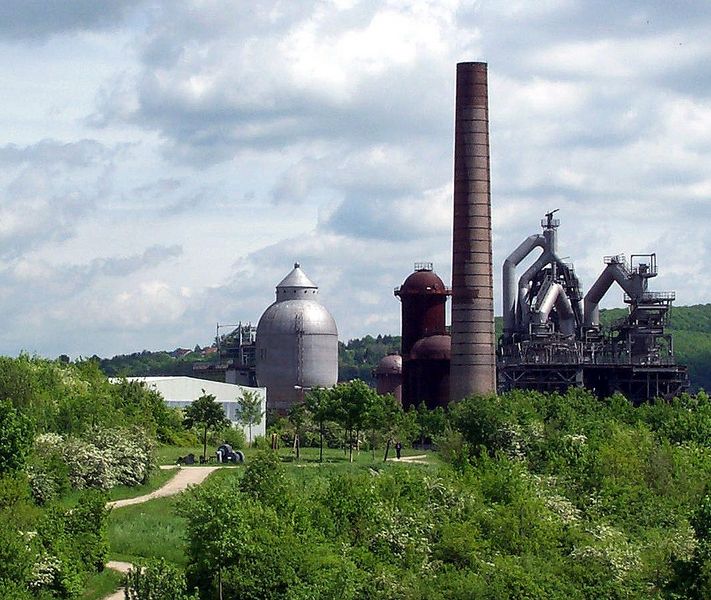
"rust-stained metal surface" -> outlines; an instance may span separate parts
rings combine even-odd
[[[391,394],[394,396],[398,403],[402,404],[402,356],[395,354],[389,354],[381,359],[375,370],[376,384],[376,390],[380,395]]]
[[[450,360],[451,354],[451,338],[447,335],[435,335],[421,339],[413,346],[410,356],[412,360]]]
[[[434,335],[420,340],[413,346],[404,373],[407,396],[403,396],[403,407],[418,406],[424,402],[430,410],[439,406],[446,407],[449,402],[450,392],[450,346],[451,340],[448,335]]]
[[[456,401],[472,394],[496,392],[495,340],[494,335],[489,146],[487,64],[478,62],[457,64],[455,124],[453,254],[452,275],[452,331],[450,393],[451,400]]]
[[[402,331],[401,352],[404,362],[408,360],[409,354],[414,344],[423,337],[442,334],[446,333],[446,324],[445,305],[450,292],[438,275],[432,271],[431,266],[416,271],[409,275],[401,287],[395,290],[395,295],[400,298],[402,305]]]

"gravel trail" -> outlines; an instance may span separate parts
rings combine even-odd
[[[193,467],[179,468],[174,476],[160,488],[148,494],[138,497],[114,501],[107,503],[107,508],[116,508],[143,503],[158,498],[177,494],[185,490],[188,486],[201,484],[209,475],[221,467],[209,466],[195,466]],[[125,574],[133,567],[131,563],[120,561],[108,561],[106,567]],[[103,599],[105,600],[125,600],[124,588],[120,588]]]

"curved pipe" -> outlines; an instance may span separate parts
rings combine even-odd
[[[565,269],[565,264],[554,252],[546,251],[529,268],[521,277],[519,281],[518,304],[520,321],[525,328],[530,322],[528,313],[521,308],[526,305],[526,298],[530,290],[532,282],[536,274],[547,265],[554,263],[560,267]]]
[[[545,240],[543,235],[537,234],[528,237],[508,256],[503,265],[503,308],[504,330],[507,334],[515,330],[516,314],[516,304],[515,289],[516,285],[515,274],[516,267],[537,247],[545,248]]]
[[[633,298],[640,296],[643,291],[643,279],[635,275],[628,276],[626,271],[620,264],[614,263],[610,263],[604,270],[587,293],[584,300],[584,323],[586,327],[595,327],[599,326],[599,303],[611,286],[613,282],[617,282],[628,295]]]
[[[524,325],[528,325],[528,313],[522,309],[527,303],[526,297],[530,289],[534,276],[544,267],[551,262],[552,258],[548,252],[544,252],[539,257],[523,274],[519,280],[518,289],[518,307],[520,322]]]
[[[561,284],[556,283],[549,286],[546,291],[535,316],[536,323],[543,325],[547,322],[551,311],[554,306],[559,316],[559,327],[560,331],[563,335],[570,336],[575,333],[575,314],[572,305]]]

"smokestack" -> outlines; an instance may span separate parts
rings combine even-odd
[[[470,395],[496,392],[496,375],[494,329],[489,152],[487,63],[457,63],[455,126],[453,258],[452,271],[452,307],[450,397],[452,401],[458,401]]]

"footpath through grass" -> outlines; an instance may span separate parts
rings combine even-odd
[[[193,453],[196,459],[196,465],[203,451],[203,446],[160,446],[157,451],[157,460],[160,465],[175,465],[178,457]],[[375,449],[374,457],[371,450],[353,451],[353,462],[360,464],[379,462],[383,462],[384,454],[384,448]],[[349,462],[348,450],[329,448],[323,448],[324,463],[338,463]],[[319,447],[302,447],[300,451],[300,461],[306,463],[319,461]],[[429,461],[437,462],[437,453],[430,451],[425,451],[409,448],[403,448],[402,457],[426,454]],[[283,462],[296,462],[295,453],[293,449],[287,446],[278,449],[278,453]],[[254,448],[240,448],[247,460],[260,450]],[[207,458],[215,456],[217,446],[207,445]],[[390,448],[388,459],[394,459],[396,455],[394,447]]]
[[[177,515],[175,509],[180,495],[156,499],[140,504],[114,509],[109,518],[108,536],[110,544],[110,559],[135,562],[151,558],[161,558],[183,567],[187,560],[184,551],[186,525],[185,520]],[[286,475],[296,483],[298,488],[306,488],[318,479],[327,474],[368,469],[386,469],[401,468],[408,463],[393,461],[383,462],[383,450],[376,451],[374,460],[371,452],[353,453],[353,464],[342,449],[324,449],[324,463],[319,463],[319,448],[303,448],[298,462],[291,448],[277,450],[286,470]],[[206,483],[218,479],[232,479],[236,487],[245,465],[236,465],[232,468],[220,469],[211,474]],[[411,464],[406,468],[437,469],[440,463],[436,453],[408,450],[402,456],[426,455],[427,465]],[[185,448],[165,448],[163,456],[178,455]],[[247,463],[260,450],[250,449],[245,452]],[[159,471],[172,476],[174,471]]]
[[[84,591],[79,600],[101,600],[111,593],[115,591],[120,587],[123,580],[123,575],[111,569],[105,569],[100,573],[94,574],[86,582]]]

